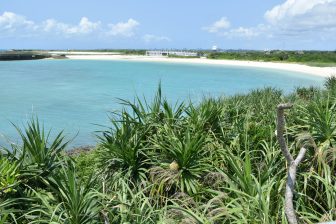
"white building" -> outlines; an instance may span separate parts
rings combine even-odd
[[[179,51],[161,50],[154,50],[150,51],[146,51],[146,56],[161,56],[159,57],[173,55],[177,56],[190,57],[197,57],[198,55],[198,53],[197,52],[187,51]]]
[[[217,51],[218,49],[218,48],[215,44],[212,48],[212,51]]]

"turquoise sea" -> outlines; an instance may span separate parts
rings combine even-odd
[[[38,115],[39,119],[44,123],[45,129],[52,128],[53,133],[64,129],[68,139],[75,137],[71,144],[73,146],[95,144],[94,132],[102,129],[98,125],[108,125],[108,112],[120,109],[118,98],[131,100],[137,95],[146,97],[150,99],[154,94],[161,80],[163,93],[171,102],[189,99],[194,102],[199,102],[203,97],[229,95],[248,92],[250,89],[261,88],[268,86],[276,87],[288,93],[298,86],[321,86],[324,78],[299,73],[257,68],[247,68],[228,66],[184,64],[149,62],[77,60],[41,60],[39,61],[20,61],[0,62],[0,144],[6,144],[8,138],[12,141],[18,141],[16,131],[11,122],[21,126],[34,115]]]

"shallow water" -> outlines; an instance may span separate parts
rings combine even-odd
[[[21,126],[34,115],[38,115],[39,119],[44,123],[46,129],[53,128],[53,132],[64,130],[69,138],[77,136],[72,142],[72,146],[95,144],[94,132],[102,129],[94,124],[108,125],[107,113],[120,108],[117,98],[132,100],[136,94],[149,98],[153,97],[160,81],[161,81],[164,95],[171,101],[190,99],[196,103],[204,96],[216,96],[247,92],[252,89],[268,86],[279,88],[288,93],[298,86],[321,86],[324,78],[298,73],[267,69],[209,65],[140,62],[122,61],[67,60],[41,60],[39,61],[20,61],[0,62],[0,134],[5,135],[0,138],[0,145],[5,143],[7,137],[16,142],[17,134],[10,121]]]

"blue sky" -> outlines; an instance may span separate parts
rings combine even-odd
[[[233,1],[215,0],[140,0],[125,0],[121,1],[109,0],[59,0],[55,1],[37,0],[0,0],[0,49],[24,48],[55,49],[139,48],[195,48],[209,49],[214,45],[224,49],[309,49],[336,50],[336,0],[237,0]]]

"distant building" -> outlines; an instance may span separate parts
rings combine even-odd
[[[179,51],[161,50],[153,50],[151,51],[146,51],[146,56],[160,56],[158,57],[173,55],[177,56],[190,57],[197,57],[198,55],[198,53],[197,52],[187,51]]]
[[[264,54],[266,55],[270,55],[271,54],[271,50],[267,49],[264,49]]]
[[[218,48],[215,44],[212,48],[212,51],[216,52],[217,50],[218,52]]]

